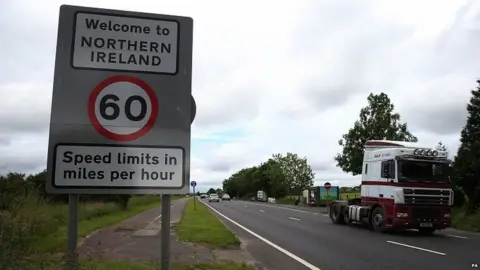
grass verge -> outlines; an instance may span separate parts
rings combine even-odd
[[[32,194],[26,196],[10,205],[9,209],[0,211],[0,269],[27,269],[33,262],[35,255],[50,252],[64,251],[67,242],[66,237],[66,226],[68,214],[68,204],[55,204],[47,202],[40,196]],[[79,227],[78,236],[82,237],[98,229],[115,224],[122,220],[159,205],[160,201],[159,196],[133,196],[129,201],[126,209],[114,203],[97,202],[81,203],[78,210]]]
[[[88,215],[83,218],[79,215],[78,232],[78,237],[82,238],[92,232],[115,224],[130,217],[134,216],[140,213],[159,206],[160,202],[159,196],[144,196],[140,197],[132,197],[129,202],[126,210],[119,209],[118,206],[112,205],[108,207],[110,211],[106,211],[103,215],[88,218]],[[67,240],[67,225],[59,226],[55,232],[38,239],[32,244],[33,249],[40,253],[47,252],[60,252],[66,250]],[[88,212],[92,208],[106,208],[98,205],[87,204],[80,207],[80,211]]]
[[[143,262],[123,261],[101,260],[103,261],[95,260],[86,260],[79,262],[78,270],[153,270],[160,269],[160,266],[158,262]],[[171,270],[254,270],[254,268],[244,263],[224,262],[226,263],[208,263],[192,264],[188,265],[175,263],[171,265]],[[44,260],[41,269],[46,270],[58,270],[62,269],[62,261],[59,259],[46,258],[48,259]]]
[[[278,204],[292,205],[295,205],[295,200],[297,199],[293,198],[286,197],[282,198],[279,198],[274,201]]]
[[[160,269],[159,263],[150,262],[140,263],[136,262],[114,261],[108,262],[91,262],[84,264],[81,270],[147,270]],[[226,263],[206,263],[190,265],[180,264],[172,264],[170,268],[172,270],[253,270],[252,267],[245,264],[241,264],[230,262]]]
[[[194,209],[194,203],[193,199],[190,199],[185,207],[183,215],[179,223],[177,224],[176,229],[177,235],[180,241],[196,243],[201,244],[213,249],[237,247],[240,245],[240,242],[233,232],[227,229],[223,223],[213,214],[208,209],[205,205],[199,202],[196,203],[196,212]]]
[[[452,227],[463,230],[475,232],[480,232],[480,212],[478,212],[472,215],[466,216],[465,215],[463,210],[459,209],[454,209],[452,219]]]

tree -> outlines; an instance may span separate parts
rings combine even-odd
[[[286,179],[284,174],[281,168],[279,163],[273,159],[269,159],[265,164],[266,170],[267,175],[268,173],[269,179],[269,189],[267,194],[271,194],[271,197],[277,198],[286,196],[288,191]],[[313,183],[313,181],[312,183],[308,183],[310,187]]]
[[[296,193],[300,192],[308,187],[313,186],[313,180],[315,176],[311,168],[308,164],[306,157],[302,158],[298,157],[298,155],[289,152],[284,156],[281,154],[276,154],[272,155],[274,161],[276,161],[279,167],[282,172],[285,179],[284,184],[289,191]]]
[[[472,98],[471,96],[470,102],[467,106],[467,111],[468,115],[466,124],[461,131],[460,147],[454,161],[454,168],[456,176],[456,183],[459,189],[461,189],[465,196],[466,208],[466,214],[473,214],[475,211],[477,206],[480,202],[480,120],[480,80],[477,80],[477,89],[471,91]]]
[[[207,192],[207,194],[211,194],[216,192],[214,188],[210,188]]]
[[[435,150],[440,151],[447,151],[447,148],[440,140],[435,147]],[[441,175],[443,172],[443,170],[441,166],[437,166],[433,165],[434,175]]]
[[[223,180],[223,190],[227,193],[238,198],[249,196],[254,196],[256,192],[254,183],[255,181],[254,177],[254,173],[257,171],[257,167],[246,168],[242,169],[235,173],[227,179]]]
[[[368,105],[360,110],[359,119],[354,124],[353,128],[343,135],[338,144],[343,148],[342,153],[338,153],[334,158],[336,162],[337,167],[339,167],[345,172],[355,175],[361,174],[364,149],[364,146],[367,140],[392,140],[401,141],[416,142],[419,140],[408,131],[406,123],[400,123],[400,115],[394,112],[394,106],[386,93],[374,94],[372,93],[367,97]]]
[[[440,141],[440,143],[439,141],[435,148],[437,151],[447,151],[447,147]]]
[[[266,192],[268,196],[277,198],[285,196],[289,192],[299,193],[305,188],[313,185],[314,174],[308,163],[306,158],[299,158],[297,154],[287,153],[285,156],[281,154],[276,154],[271,158],[257,166],[250,167],[241,169],[223,181],[222,186],[224,192],[229,194],[233,197],[242,198],[255,197],[258,190],[262,190]]]

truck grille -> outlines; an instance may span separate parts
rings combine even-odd
[[[426,205],[430,206],[434,205],[441,206],[439,205],[446,206],[450,205],[450,199],[451,197],[450,190],[444,190],[416,189],[412,189],[404,189],[404,196],[405,204],[414,205]]]
[[[428,207],[413,207],[412,210],[412,217],[414,220],[421,221],[434,221],[440,218],[442,213],[441,214],[441,209]]]

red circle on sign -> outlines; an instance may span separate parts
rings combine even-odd
[[[137,77],[125,75],[116,75],[118,76],[113,76],[106,79],[101,82],[94,88],[89,97],[87,110],[90,121],[97,132],[106,137],[112,140],[119,141],[130,141],[138,139],[148,133],[153,127],[157,119],[159,110],[158,100],[153,89],[145,82]],[[95,111],[95,106],[96,100],[100,93],[108,86],[118,82],[128,82],[136,85],[144,90],[150,100],[151,107],[151,113],[145,125],[141,129],[129,134],[118,134],[106,129],[97,118]]]
[[[324,188],[327,190],[331,188],[331,184],[328,182],[324,184]]]

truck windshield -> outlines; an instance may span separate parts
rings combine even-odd
[[[399,182],[425,182],[444,183],[448,182],[448,164],[444,163],[425,162],[419,161],[409,161],[403,160],[398,162],[398,178]]]

